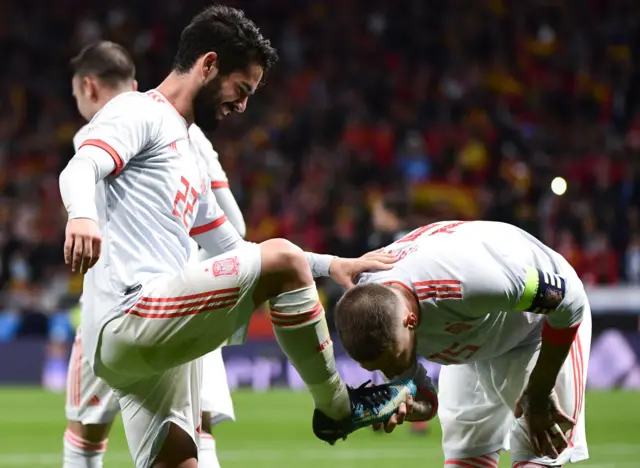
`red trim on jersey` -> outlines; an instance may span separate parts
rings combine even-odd
[[[460,281],[451,279],[445,280],[431,280],[412,283],[416,290],[419,300],[434,299],[462,299],[462,290]]]
[[[223,215],[211,222],[201,226],[195,227],[190,230],[189,235],[193,237],[194,236],[202,234],[217,228],[219,227],[227,221],[227,216]]]
[[[218,189],[225,188],[229,188],[230,186],[228,181],[212,181],[211,184],[211,189]]]
[[[545,320],[542,331],[542,339],[551,344],[558,346],[569,345],[575,341],[580,323],[572,327],[560,329],[554,328]]]
[[[381,283],[381,285],[388,286],[390,286],[397,285],[405,289],[414,296],[415,296],[415,294],[413,290],[406,284],[400,281],[396,280],[393,280]]]
[[[97,147],[107,152],[112,158],[116,166],[114,170],[110,175],[116,175],[121,172],[124,166],[123,162],[116,150],[107,143],[102,140],[98,139],[88,139],[83,142],[78,149],[79,150],[85,146],[92,146]]]

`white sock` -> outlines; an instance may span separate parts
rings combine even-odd
[[[270,314],[276,338],[280,346],[298,372],[312,395],[316,407],[330,417],[338,420],[350,416],[351,410],[346,386],[336,370],[333,347],[325,317],[324,309],[320,303],[316,287],[312,286],[284,293],[270,300]]]
[[[88,441],[76,435],[67,429],[64,435],[64,445],[63,468],[103,468],[103,459],[107,444],[107,440],[97,443]]]
[[[202,431],[199,438],[198,455],[198,468],[221,468],[217,457],[215,440],[212,435]]]
[[[500,451],[487,454],[476,457],[460,458],[449,459],[445,460],[445,468],[497,468],[499,463]]]

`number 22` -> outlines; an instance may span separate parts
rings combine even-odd
[[[173,214],[181,219],[186,229],[189,229],[189,216],[193,215],[193,210],[197,201],[198,193],[190,184],[188,180],[182,175],[181,180],[185,187],[183,191],[178,190],[174,199]],[[184,209],[180,213],[178,206],[180,202],[184,202]],[[186,200],[189,193],[191,196],[191,201]]]

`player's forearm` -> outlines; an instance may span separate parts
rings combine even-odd
[[[541,399],[548,397],[555,385],[558,376],[563,365],[566,360],[573,342],[571,335],[573,330],[577,331],[577,326],[573,329],[568,329],[562,330],[560,336],[554,335],[558,330],[551,329],[546,323],[544,332],[543,330],[543,339],[539,355],[534,368],[531,373],[527,387],[527,392],[531,395],[539,395]]]
[[[305,252],[305,254],[314,278],[323,277],[330,277],[330,269],[331,263],[337,256],[322,254],[318,254],[310,252]]]
[[[69,219],[80,218],[89,218],[97,221],[97,211],[95,203],[95,189],[97,182],[113,171],[115,165],[110,155],[101,149],[89,146],[80,149],[59,176],[59,182],[61,197],[69,215]]]
[[[246,225],[241,211],[230,189],[226,187],[222,188],[212,189],[220,207],[236,230],[243,239],[246,235]]]
[[[97,210],[95,202],[95,188],[96,184],[95,175],[95,171],[91,163],[85,160],[72,160],[62,172],[59,178],[59,182],[61,197],[69,216],[69,219],[80,218],[89,218],[97,221]]]

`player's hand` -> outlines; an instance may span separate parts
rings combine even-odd
[[[396,413],[393,414],[389,420],[385,423],[378,423],[373,425],[373,430],[378,431],[382,429],[387,433],[391,433],[397,426],[402,424],[406,420],[407,416],[411,414],[413,410],[414,402],[413,398],[410,394],[404,403],[401,403]]]
[[[392,268],[392,264],[396,262],[397,258],[389,253],[379,252],[370,252],[357,259],[348,259],[337,257],[331,262],[329,273],[332,279],[342,286],[347,289],[354,287],[354,279],[363,272],[379,270],[388,270]]]
[[[101,251],[101,237],[98,225],[94,220],[85,218],[76,218],[68,221],[66,229],[64,248],[64,258],[67,265],[71,265],[72,272],[79,272],[84,275],[98,261]]]
[[[526,390],[516,404],[515,413],[516,418],[524,417],[534,452],[538,457],[547,456],[555,459],[568,447],[569,443],[565,433],[577,423],[560,409],[555,392],[550,395],[536,395]]]

